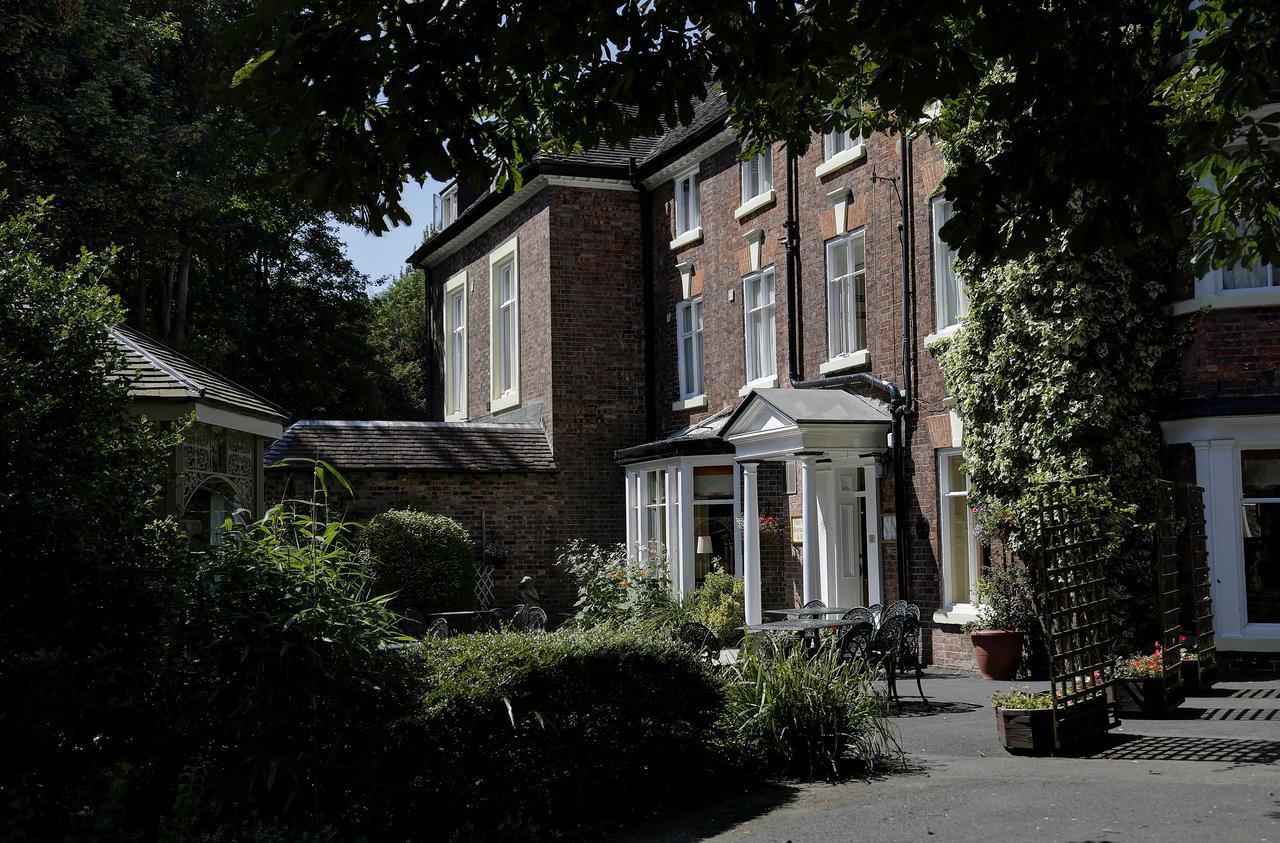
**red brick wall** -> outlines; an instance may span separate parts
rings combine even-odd
[[[1186,319],[1196,319],[1193,337],[1183,349],[1179,366],[1178,397],[1185,400],[1225,399],[1261,396],[1280,396],[1280,318],[1274,308],[1234,308],[1212,310]]]
[[[776,339],[779,386],[788,386],[786,262],[782,238],[786,213],[785,147],[773,148],[775,204],[738,221],[733,215],[740,202],[739,147],[733,144],[699,162],[703,240],[674,252],[668,247],[672,234],[672,182],[654,188],[655,306],[657,310],[658,408],[661,430],[671,432],[741,400],[737,392],[745,383],[742,277],[750,271],[746,231],[760,226],[765,233],[761,264],[776,271]],[[897,137],[877,135],[866,141],[867,159],[819,179],[814,173],[823,156],[819,138],[800,159],[798,180],[801,271],[798,302],[802,317],[803,364],[797,367],[802,378],[819,378],[819,365],[828,359],[826,303],[825,241],[836,234],[830,192],[843,186],[851,191],[846,221],[847,231],[866,230],[869,364],[861,369],[903,387],[901,355],[903,286],[900,226],[900,161]],[[914,344],[912,390],[915,412],[909,418],[906,495],[909,511],[898,519],[898,532],[910,531],[911,599],[920,604],[926,622],[939,605],[940,529],[938,518],[937,448],[952,447],[950,421],[943,403],[947,393],[940,368],[923,343],[934,330],[932,239],[929,201],[942,177],[942,161],[930,138],[914,140],[912,334]],[[674,310],[683,293],[678,262],[693,263],[695,293],[701,288],[704,318],[704,377],[708,408],[695,411],[672,411],[679,394]],[[765,605],[799,600],[799,549],[787,540],[781,549],[764,545],[762,559]],[[956,626],[927,632],[925,650],[936,662],[972,666],[971,646]],[[785,498],[779,465],[777,484],[760,474],[761,512],[777,507],[790,516],[801,514],[800,495]],[[887,600],[898,595],[898,541],[881,544],[882,579]],[[895,515],[893,475],[888,464],[880,490],[881,515]]]
[[[482,542],[502,548],[510,554],[495,570],[495,599],[499,605],[513,605],[515,586],[525,574],[534,577],[544,604],[552,611],[566,611],[576,599],[576,588],[554,563],[557,548],[570,538],[563,529],[566,506],[560,474],[438,474],[417,472],[351,471],[345,473],[356,495],[341,502],[349,519],[363,521],[389,509],[410,509],[445,515],[458,520],[469,532],[477,546]],[[267,501],[275,501],[297,492],[288,490],[288,484],[306,483],[309,492],[310,475],[293,475],[276,470],[267,472]]]

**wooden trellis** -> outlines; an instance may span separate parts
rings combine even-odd
[[[1107,521],[1090,493],[1102,489],[1100,477],[1086,477],[1040,485],[1038,506],[1039,546],[1033,549],[1031,560],[1041,595],[1040,611],[1049,654],[1056,748],[1062,749],[1102,734],[1112,725],[1107,693],[1112,674],[1110,651],[1112,643],[1107,577]]]
[[[1207,689],[1213,686],[1217,675],[1212,596],[1206,541],[1203,488],[1189,484],[1178,484],[1174,497],[1180,528],[1177,543],[1179,561],[1181,604],[1181,621],[1187,640],[1183,646],[1197,657],[1183,664],[1184,678],[1188,671],[1196,671],[1199,689]]]

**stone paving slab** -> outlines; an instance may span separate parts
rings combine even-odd
[[[999,745],[988,695],[1008,683],[985,682],[969,674],[934,672],[923,682],[930,706],[906,698],[908,683],[899,683],[906,701],[893,719],[906,760],[906,769],[873,779],[832,784],[774,784],[709,804],[703,810],[680,812],[628,830],[618,840],[695,841],[952,841],[1280,841],[1280,680],[1222,683],[1212,695],[1188,698],[1174,720],[1125,720],[1106,742],[1081,758],[1035,758],[1009,755]]]

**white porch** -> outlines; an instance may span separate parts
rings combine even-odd
[[[742,478],[742,570],[747,624],[761,623],[763,616],[760,557],[758,467],[765,462],[799,460],[799,491],[802,496],[802,570],[804,602],[819,598],[829,606],[865,605],[883,601],[880,550],[882,536],[877,480],[883,475],[892,419],[886,404],[840,390],[759,389],[752,391],[727,421],[722,436],[733,447]]]

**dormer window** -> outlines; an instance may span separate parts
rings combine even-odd
[[[451,224],[457,219],[458,213],[458,189],[456,183],[442,192],[440,196],[441,202],[441,228],[446,227]]]

